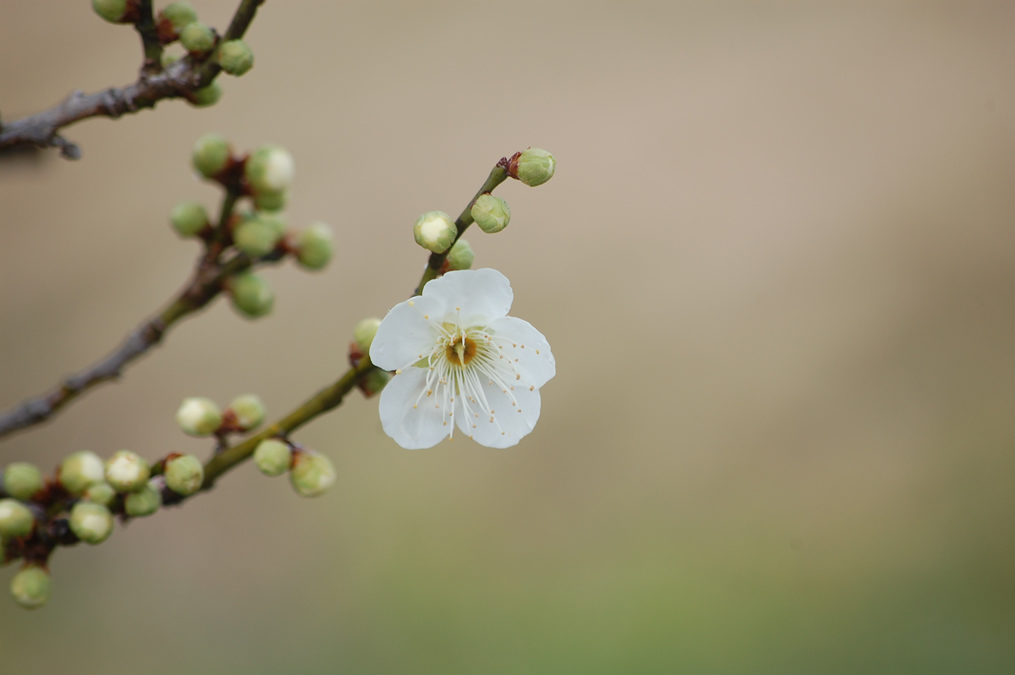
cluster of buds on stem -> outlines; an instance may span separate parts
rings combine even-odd
[[[327,457],[280,438],[270,438],[262,441],[255,450],[253,455],[255,466],[266,476],[278,476],[288,472],[293,489],[303,497],[316,497],[322,495],[334,484],[336,476],[333,465]]]

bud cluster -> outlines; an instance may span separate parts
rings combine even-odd
[[[261,441],[254,452],[253,458],[256,467],[266,476],[278,476],[288,472],[293,489],[303,497],[318,497],[328,490],[334,484],[336,475],[333,465],[327,457],[301,447],[294,446],[284,439],[271,438]]]

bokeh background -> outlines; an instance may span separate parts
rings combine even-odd
[[[243,79],[222,79],[225,97],[210,110],[172,101],[119,121],[91,120],[65,131],[84,148],[83,160],[68,163],[52,152],[0,160],[0,407],[8,407],[102,356],[182,286],[198,248],[173,236],[166,215],[178,200],[197,199],[214,208],[218,192],[192,177],[189,147],[205,131],[221,131],[242,148],[283,143],[297,158],[297,181],[288,217],[295,227],[323,219],[338,230],[337,260],[320,275],[285,266],[266,272],[278,295],[271,318],[247,322],[222,302],[172,330],[162,347],[43,427],[3,440],[0,461],[31,460],[49,468],[73,450],[208,453],[209,445],[180,434],[173,416],[181,398],[258,392],[277,416],[340,375],[352,326],[406,298],[425,262],[409,231],[418,213],[435,209],[458,213],[500,157],[531,145],[551,150],[560,163],[553,181],[534,190],[512,180],[497,191],[512,207],[513,221],[499,236],[469,232],[479,266],[497,267],[513,281],[514,312],[544,331],[556,354],[559,375],[543,389],[543,416],[534,433],[512,450],[495,451],[462,440],[411,453],[383,435],[373,400],[357,396],[295,437],[329,455],[340,472],[334,491],[310,501],[245,464],[197,500],[118,530],[106,544],[57,551],[52,602],[34,613],[0,601],[0,671],[100,673],[1007,673],[1015,671],[1015,42],[1015,4],[1008,2],[267,2],[248,34],[257,64]],[[100,21],[85,0],[55,4],[0,1],[0,111],[9,120],[49,107],[77,88],[92,91],[133,81],[141,59],[135,32]],[[236,2],[193,0],[203,20],[224,29]],[[16,569],[0,570],[4,588]]]

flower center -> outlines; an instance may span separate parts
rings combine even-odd
[[[447,345],[445,351],[446,357],[451,364],[456,364],[460,366],[464,366],[468,364],[476,354],[477,350],[477,346],[475,342],[464,334],[460,334],[455,336],[452,342]]]

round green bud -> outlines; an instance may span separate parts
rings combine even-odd
[[[166,462],[164,475],[166,480],[166,484],[172,491],[184,496],[189,496],[199,491],[203,483],[204,477],[204,470],[201,462],[195,455],[182,455],[173,458]]]
[[[285,192],[292,184],[294,176],[294,160],[288,151],[281,147],[273,145],[264,145],[251,154],[245,165],[245,176],[255,194],[263,192],[276,193]]]
[[[271,288],[263,278],[253,273],[241,273],[233,277],[229,283],[229,291],[233,306],[239,313],[249,318],[257,318],[269,314],[273,308],[274,300],[274,294]]]
[[[381,392],[393,376],[390,372],[377,369],[373,369],[362,379],[362,386],[364,393],[368,396],[374,395]]]
[[[525,184],[532,187],[542,185],[553,177],[555,169],[555,159],[551,154],[544,150],[536,148],[530,148],[522,152],[516,163],[516,177]]]
[[[82,499],[91,502],[102,505],[107,507],[111,505],[116,496],[116,492],[112,486],[105,482],[91,484],[82,495]]]
[[[486,233],[494,233],[499,232],[507,226],[510,220],[510,211],[506,202],[502,199],[489,194],[484,194],[478,197],[471,210],[471,214],[476,224]]]
[[[250,70],[254,63],[253,53],[249,46],[242,40],[230,40],[222,43],[219,47],[217,53],[217,60],[223,71],[231,75],[240,76]]]
[[[150,481],[139,490],[127,494],[124,499],[124,510],[127,515],[133,517],[141,517],[150,515],[158,511],[162,504],[162,495],[157,483]]]
[[[48,572],[40,567],[32,565],[22,568],[11,580],[10,591],[15,601],[24,608],[33,609],[43,606],[48,601],[51,590],[51,581]]]
[[[181,57],[179,54],[172,53],[168,51],[164,50],[161,56],[161,64],[163,68],[165,68],[179,61]]]
[[[170,3],[160,12],[159,16],[169,22],[178,36],[188,25],[197,21],[197,14],[191,3],[184,1]]]
[[[415,240],[420,246],[435,253],[441,254],[448,250],[458,233],[456,225],[447,213],[440,211],[433,211],[422,214],[416,221],[413,229]]]
[[[117,23],[125,23],[128,15],[128,0],[92,0],[93,11],[108,22]]]
[[[18,500],[27,501],[44,486],[43,477],[39,469],[30,463],[16,462],[7,466],[3,474],[3,486],[8,495]]]
[[[287,203],[289,195],[287,190],[279,192],[261,192],[254,195],[253,199],[256,209],[263,211],[278,211],[284,209]]]
[[[7,539],[22,537],[31,533],[34,525],[34,518],[31,511],[22,503],[14,499],[0,499],[0,538]]]
[[[59,481],[72,495],[81,495],[91,484],[105,481],[105,466],[101,458],[89,451],[79,451],[66,458],[61,465],[59,472]]]
[[[180,41],[183,46],[189,53],[198,55],[206,53],[212,50],[215,46],[216,38],[214,31],[206,25],[198,21],[192,21],[184,27],[180,34]]]
[[[205,397],[191,397],[183,400],[176,414],[176,420],[179,426],[186,434],[199,437],[212,435],[218,430],[222,423],[222,413],[215,402]]]
[[[231,150],[229,144],[220,134],[210,133],[199,138],[194,145],[192,153],[192,164],[197,171],[207,178],[212,178],[223,170],[227,165],[231,156]]]
[[[281,236],[271,218],[254,217],[242,221],[233,233],[233,239],[236,246],[240,251],[252,257],[262,257],[274,250]]]
[[[295,490],[304,497],[314,497],[319,496],[328,490],[335,482],[335,470],[329,459],[322,455],[303,451],[296,453],[290,473],[290,481]]]
[[[452,247],[446,258],[449,271],[460,270],[466,270],[470,268],[474,260],[475,256],[474,252],[470,244],[464,238],[460,238]]]
[[[321,223],[315,223],[306,228],[297,235],[295,243],[297,262],[306,269],[317,270],[324,268],[331,260],[333,253],[333,234],[331,229],[328,225]]]
[[[105,541],[113,531],[114,521],[109,509],[104,505],[92,502],[78,501],[71,510],[69,521],[70,528],[79,539],[89,544],[95,545]]]
[[[262,473],[268,476],[277,476],[283,474],[289,469],[292,462],[292,457],[290,446],[286,443],[277,439],[268,439],[261,442],[254,451],[254,463]]]
[[[353,339],[359,349],[365,353],[369,352],[370,347],[380,325],[381,320],[375,317],[370,317],[359,321],[354,328],[353,333]]]
[[[194,90],[187,99],[190,104],[196,107],[206,107],[216,104],[223,94],[222,86],[217,82],[213,82],[205,87],[200,89]]]
[[[251,431],[262,423],[266,415],[266,409],[262,400],[256,394],[246,394],[237,397],[230,403],[229,408],[233,412],[237,426],[243,431]]]
[[[134,492],[145,485],[150,476],[150,468],[146,460],[134,453],[127,450],[119,450],[106,462],[105,474],[106,482],[118,492]]]
[[[180,237],[192,237],[196,236],[209,225],[209,220],[205,209],[202,205],[195,202],[185,202],[179,204],[172,209],[170,216],[170,223]]]

